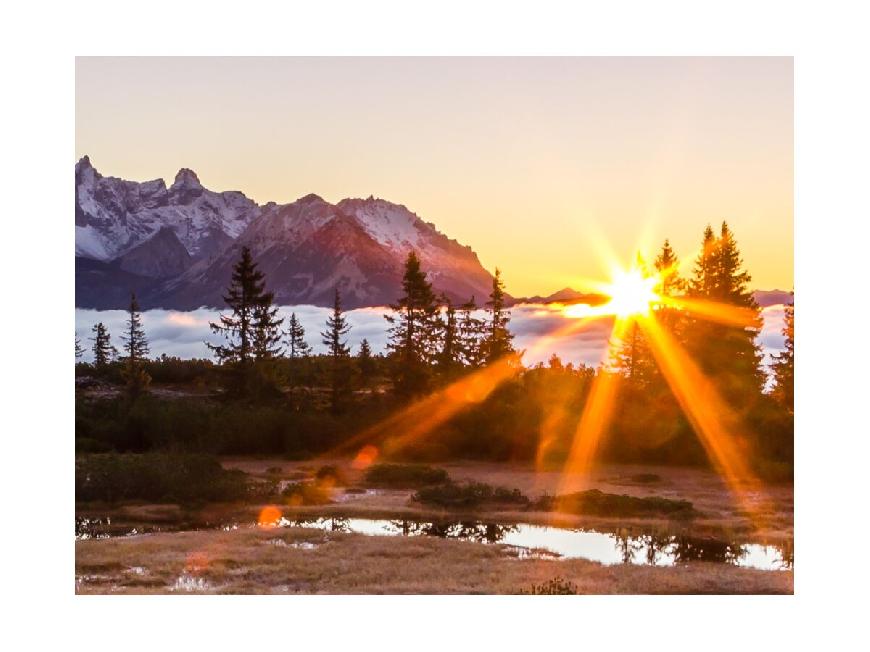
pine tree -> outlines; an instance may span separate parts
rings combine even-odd
[[[484,350],[485,360],[487,364],[491,363],[514,351],[512,344],[513,334],[509,331],[508,326],[510,319],[510,311],[505,309],[504,283],[501,279],[500,269],[496,268],[492,283],[492,289],[487,306],[488,320],[486,324],[486,334],[484,344]]]
[[[662,296],[674,296],[685,289],[685,284],[679,275],[679,260],[671,246],[669,240],[665,239],[661,251],[654,261],[654,266],[658,274],[660,282],[655,291]]]
[[[125,330],[121,337],[125,354],[124,359],[130,367],[134,366],[144,360],[145,356],[149,353],[149,345],[141,323],[141,317],[139,305],[136,298],[135,293],[131,293],[130,303],[128,309],[128,317]]]
[[[375,369],[375,363],[369,342],[364,338],[360,344],[359,351],[357,357],[357,365],[363,385],[367,387],[374,375]]]
[[[116,350],[111,344],[109,331],[103,323],[99,321],[93,328],[94,337],[92,338],[93,344],[94,364],[99,369],[104,368],[114,357]]]
[[[150,375],[146,372],[142,363],[149,352],[149,346],[141,322],[139,306],[134,293],[131,293],[131,298],[128,310],[128,319],[126,323],[126,330],[122,336],[125,365],[122,373],[126,381],[128,394],[134,398],[143,392],[149,386],[151,379]]]
[[[301,323],[293,312],[288,322],[289,329],[286,332],[287,339],[286,350],[290,358],[293,359],[310,355],[311,347],[305,342],[305,332]]]
[[[230,286],[223,298],[232,311],[230,315],[219,315],[219,323],[210,323],[210,328],[214,333],[223,335],[226,341],[226,345],[213,345],[208,342],[208,347],[214,352],[220,363],[248,363],[258,356],[257,345],[261,355],[268,351],[270,339],[274,333],[271,329],[275,313],[269,311],[273,298],[273,293],[265,291],[264,274],[258,270],[248,247],[242,247],[239,261],[234,265]]]
[[[440,319],[440,349],[437,354],[437,363],[439,373],[446,377],[452,376],[456,370],[462,366],[460,336],[457,318],[456,310],[449,298],[442,297],[445,307]]]
[[[477,309],[474,296],[467,302],[460,307],[460,314],[458,326],[458,343],[459,353],[458,357],[462,365],[473,368],[481,366],[484,361],[483,341],[484,337],[485,325],[481,319],[475,317],[474,313]]]
[[[785,348],[781,353],[775,354],[772,366],[774,375],[775,383],[773,390],[773,396],[790,412],[794,412],[794,306],[793,302],[785,307],[785,322],[782,333],[785,337]]]
[[[328,317],[326,322],[327,330],[321,333],[323,344],[326,345],[330,362],[330,372],[331,380],[330,384],[331,408],[333,412],[338,412],[343,406],[344,400],[350,389],[350,382],[347,361],[349,357],[349,349],[344,339],[351,328],[342,312],[340,294],[336,287],[334,297],[334,305],[332,314]]]
[[[708,224],[703,235],[701,251],[695,262],[693,278],[689,286],[690,294],[695,297],[710,298],[714,296],[715,290],[718,249],[717,242],[712,227]]]
[[[760,348],[756,342],[761,326],[760,311],[748,287],[751,277],[742,267],[743,263],[734,237],[727,224],[723,222],[720,237],[711,239],[712,229],[708,226],[704,235],[703,250],[696,262],[694,276],[689,285],[689,294],[694,297],[733,306],[755,315],[744,327],[712,322],[698,317],[687,319],[685,340],[690,352],[706,374],[713,378],[727,399],[735,405],[749,406],[760,394],[764,380],[760,365],[762,358]]]
[[[85,351],[78,336],[76,334],[75,341],[75,358],[78,359],[82,357]]]
[[[406,261],[402,285],[404,294],[395,305],[390,306],[394,314],[384,316],[390,324],[388,348],[394,357],[394,384],[396,392],[401,395],[410,396],[424,391],[428,388],[429,366],[437,353],[437,308],[435,295],[415,253],[411,251]]]
[[[268,292],[264,297],[264,301],[256,306],[253,313],[253,345],[252,349],[255,360],[260,361],[270,360],[281,355],[283,350],[280,344],[282,336],[280,328],[284,318],[277,318],[278,308],[271,305],[273,294]]]

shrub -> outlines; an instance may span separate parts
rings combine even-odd
[[[332,486],[343,486],[347,484],[347,480],[345,475],[341,469],[333,465],[323,465],[315,472],[315,478],[319,484],[328,484]]]
[[[288,498],[291,505],[321,505],[331,503],[331,497],[329,489],[316,483],[302,482],[288,485],[283,492],[284,497]]]
[[[518,594],[525,595],[577,595],[577,588],[575,584],[561,578],[555,578],[538,585],[532,584],[530,589],[520,590]]]
[[[502,487],[493,487],[487,484],[475,482],[464,484],[449,483],[423,488],[414,495],[413,499],[421,503],[440,506],[446,508],[474,508],[486,503],[509,505],[527,505],[530,500],[517,489],[509,489]]]
[[[376,486],[395,488],[415,488],[447,483],[451,480],[444,469],[418,464],[378,464],[369,468],[366,474],[365,479],[368,484]]]
[[[637,497],[604,493],[596,489],[558,496],[544,496],[535,503],[534,508],[543,511],[556,511],[575,514],[603,516],[638,516],[659,515],[683,518],[695,515],[695,511],[691,502],[683,500],[675,500],[659,497]]]
[[[206,455],[134,454],[110,454],[81,455],[76,458],[76,501],[99,501],[142,500],[158,502],[190,502],[236,500],[246,498],[248,489],[247,479],[243,471],[226,471],[214,457]]]

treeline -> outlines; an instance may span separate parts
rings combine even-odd
[[[98,378],[125,387],[119,398],[78,400],[77,437],[80,449],[144,450],[169,448],[230,454],[279,454],[298,458],[325,451],[420,397],[514,353],[504,285],[497,269],[482,319],[474,297],[458,306],[434,291],[414,253],[406,261],[401,297],[387,314],[388,342],[386,354],[374,355],[365,339],[353,353],[346,341],[350,328],[336,288],[333,309],[319,334],[328,353],[314,355],[295,313],[282,321],[262,275],[247,249],[243,249],[225,297],[229,310],[210,326],[225,341],[210,345],[216,360],[147,359],[147,343],[133,296],[120,352],[115,351],[104,325],[94,326],[94,365],[77,364],[77,375]],[[403,452],[408,459],[431,460],[459,457],[501,460],[530,460],[556,464],[565,457],[593,382],[603,374],[613,375],[618,385],[615,413],[602,455],[614,461],[704,464],[707,457],[661,370],[644,330],[634,323],[608,363],[597,369],[563,364],[555,354],[547,364],[521,369],[480,402],[470,405]],[[690,278],[679,277],[677,256],[666,240],[654,263],[661,296],[730,306],[749,317],[745,326],[711,320],[692,311],[665,305],[656,309],[651,317],[690,357],[746,425],[752,439],[741,443],[774,475],[788,475],[791,469],[793,429],[794,310],[787,309],[786,351],[774,360],[775,387],[768,393],[757,337],[762,322],[734,236],[724,222],[718,235],[708,226]],[[181,399],[147,391],[151,382],[184,388]],[[77,358],[83,347],[76,341]]]

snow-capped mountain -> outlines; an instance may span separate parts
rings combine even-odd
[[[141,183],[100,175],[86,155],[75,165],[76,193],[75,221],[76,227],[76,255],[102,261],[110,261],[152,238],[163,228],[170,228],[192,258],[206,257],[222,249],[240,234],[259,212],[257,204],[239,192],[214,192],[204,189],[193,171],[182,167],[169,189],[162,178]]]
[[[313,194],[288,204],[267,203],[261,207],[238,192],[213,192],[202,187],[194,171],[182,169],[169,189],[162,180],[139,183],[99,175],[85,156],[76,166],[76,302],[79,307],[120,308],[129,290],[136,289],[143,307],[190,309],[202,306],[223,307],[223,296],[242,245],[250,248],[279,304],[331,305],[334,288],[340,288],[346,307],[374,306],[395,302],[401,294],[401,277],[407,253],[416,250],[435,289],[460,303],[473,296],[481,303],[490,291],[492,278],[470,248],[457,243],[405,207],[380,199],[345,199],[334,205]]]

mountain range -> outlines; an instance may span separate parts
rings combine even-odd
[[[138,182],[100,175],[86,155],[75,165],[75,205],[76,307],[116,310],[128,306],[130,291],[135,291],[143,309],[158,308],[185,310],[206,307],[224,308],[223,296],[242,247],[249,246],[278,304],[332,306],[334,288],[341,290],[344,307],[380,306],[395,302],[402,295],[401,282],[404,263],[410,250],[416,251],[434,289],[458,303],[474,297],[480,305],[491,291],[492,278],[472,249],[446,236],[405,207],[379,198],[345,199],[333,205],[313,193],[288,204],[258,204],[238,191],[216,192],[203,187],[194,171],[182,167],[169,187],[162,179]]]

